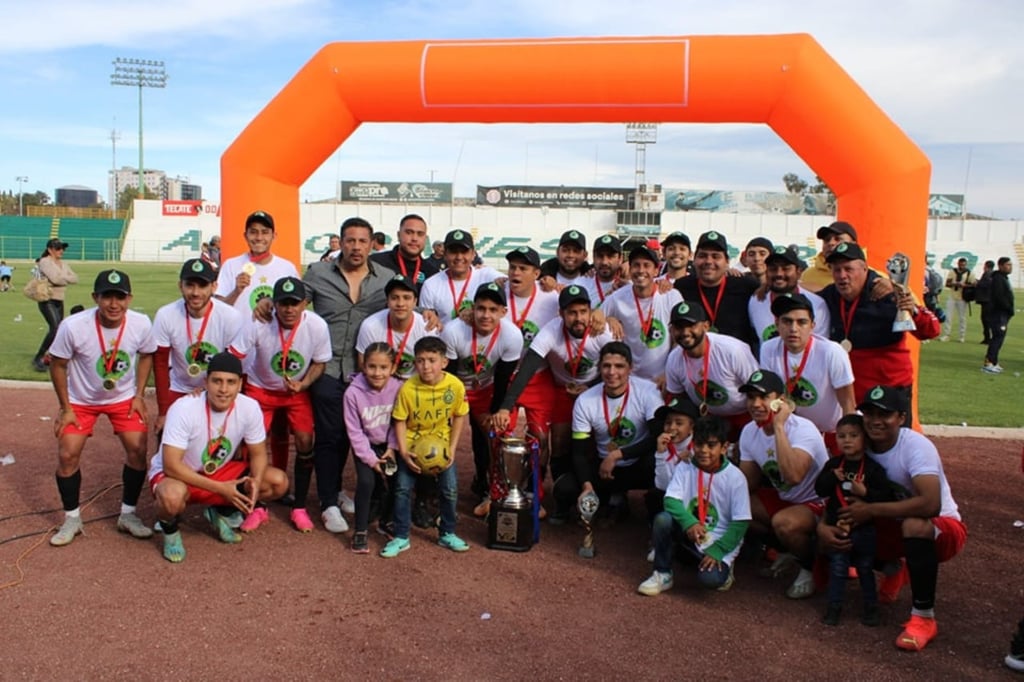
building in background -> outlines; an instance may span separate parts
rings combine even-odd
[[[165,193],[161,198],[167,200],[202,201],[202,187],[188,182],[189,178],[178,176],[175,178],[166,178],[165,183]]]
[[[97,191],[88,187],[77,185],[70,185],[58,188],[55,190],[55,205],[72,208],[91,208],[96,206],[99,202]]]
[[[108,171],[108,196],[111,204],[115,203],[118,196],[126,187],[138,187],[138,171],[137,167],[123,166],[116,171]],[[166,183],[167,178],[165,171],[153,169],[144,169],[143,182],[146,189],[158,198],[165,199]]]

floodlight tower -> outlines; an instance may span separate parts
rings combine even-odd
[[[18,182],[19,190],[19,216],[24,216],[23,205],[23,191],[22,187],[24,183],[28,182],[29,178],[26,176],[17,176],[16,181]]]
[[[114,71],[111,75],[111,85],[131,86],[138,88],[139,113],[139,135],[138,198],[144,198],[143,143],[143,97],[142,92],[144,87],[161,88],[166,87],[167,77],[163,61],[132,59],[118,57],[113,61]]]
[[[645,178],[646,160],[646,145],[656,143],[658,124],[652,123],[626,123],[626,143],[636,144],[635,181],[635,187],[638,201],[637,208],[641,210],[647,210],[646,201],[647,190]]]

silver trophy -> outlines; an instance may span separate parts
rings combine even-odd
[[[530,471],[530,449],[524,439],[507,437],[500,439],[498,450],[498,464],[503,483],[507,491],[503,498],[499,502],[500,506],[509,509],[524,509],[530,507],[530,502],[523,490],[526,486]]]
[[[578,509],[580,517],[580,522],[584,529],[584,537],[578,551],[579,556],[585,558],[593,558],[595,554],[593,526],[593,519],[599,507],[599,498],[595,492],[591,491],[580,497],[578,504]]]
[[[526,439],[513,437],[503,437],[494,442],[492,456],[492,475],[497,475],[503,494],[491,507],[488,517],[488,548],[512,551],[528,551],[534,542],[535,521],[532,502],[525,492],[531,473],[531,447]]]
[[[900,292],[907,292],[907,283],[910,267],[910,258],[903,253],[897,252],[887,261],[886,269],[895,288]],[[904,332],[916,330],[916,326],[909,311],[899,308],[892,326],[892,332]]]

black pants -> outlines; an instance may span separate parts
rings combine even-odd
[[[60,300],[51,300],[38,303],[38,308],[48,327],[47,333],[44,338],[35,357],[37,361],[42,360],[53,341],[57,332],[58,327],[64,316],[64,301]]]
[[[873,568],[877,544],[877,532],[874,525],[869,524],[854,528],[849,534],[852,545],[850,552],[830,552],[830,577],[828,589],[828,603],[833,604],[842,604],[850,565],[856,566],[864,603],[869,604],[877,603],[876,582]]]
[[[1009,315],[1004,312],[991,312],[988,317],[991,325],[989,330],[990,338],[986,354],[986,361],[994,365],[998,364],[998,357],[1006,335],[1009,319]]]
[[[338,504],[338,496],[341,488],[340,479],[348,454],[350,443],[343,417],[343,396],[348,384],[336,378],[323,374],[309,389],[314,419],[314,465],[316,474],[318,499],[322,510]]]
[[[654,485],[654,457],[647,457],[628,466],[616,467],[613,478],[609,480],[601,479],[598,474],[600,460],[595,456],[592,461],[591,482],[602,503],[606,503],[609,495],[616,493],[624,493],[630,490],[649,490]],[[582,486],[573,471],[560,476],[555,482],[553,491],[558,514],[567,513],[576,506],[577,500],[582,490]]]
[[[991,339],[991,332],[992,322],[990,318],[991,314],[990,309],[990,304],[986,303],[978,303],[983,331],[983,343],[989,343]]]
[[[390,521],[392,513],[394,497],[394,487],[391,479],[383,476],[375,471],[358,457],[354,457],[356,467],[357,483],[355,501],[355,532],[365,532],[368,528],[371,509],[371,503],[373,499],[379,499],[382,503],[380,518],[383,522]],[[383,454],[386,449],[386,445],[373,445],[374,452],[379,456]]]

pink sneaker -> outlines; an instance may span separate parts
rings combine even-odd
[[[243,521],[239,529],[244,532],[249,533],[255,531],[263,524],[269,521],[269,513],[265,507],[256,507],[253,511],[249,513]]]
[[[291,511],[290,516],[291,521],[297,530],[303,533],[310,533],[314,529],[314,525],[310,518],[306,509],[302,508],[296,508]]]

